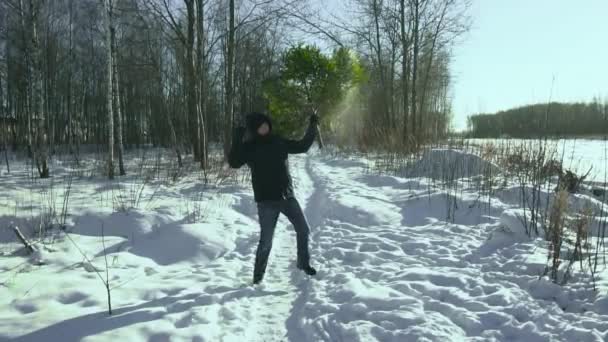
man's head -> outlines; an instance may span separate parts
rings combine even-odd
[[[272,125],[271,121],[269,117],[265,115],[260,113],[255,112],[247,115],[246,121],[247,123],[247,128],[251,134],[262,137],[266,136],[270,134],[272,130]]]

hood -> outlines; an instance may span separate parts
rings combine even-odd
[[[258,137],[257,130],[263,123],[267,123],[269,126],[269,136],[272,132],[272,123],[270,118],[266,115],[261,113],[254,112],[247,115],[246,120],[247,129],[251,136]]]

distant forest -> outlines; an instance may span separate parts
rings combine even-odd
[[[604,135],[608,134],[608,102],[603,103],[597,99],[589,103],[551,103],[530,105],[499,112],[494,114],[478,114],[469,117],[468,122],[469,136],[477,138],[492,138],[505,136],[521,138],[526,138],[544,136],[581,136]]]

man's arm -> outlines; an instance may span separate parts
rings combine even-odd
[[[317,133],[318,116],[316,115],[311,116],[308,128],[303,138],[299,140],[292,140],[286,139],[285,141],[287,148],[288,153],[292,154],[305,153],[309,150],[313,143]]]
[[[238,169],[248,161],[248,146],[242,141],[245,132],[245,128],[239,127],[234,129],[233,133],[233,137],[231,149],[229,153],[228,160],[230,167]]]

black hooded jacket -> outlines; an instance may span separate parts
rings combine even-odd
[[[312,120],[302,140],[289,140],[272,134],[272,126],[270,118],[264,114],[254,113],[247,116],[247,127],[252,139],[243,142],[244,128],[236,129],[233,135],[232,147],[229,156],[229,165],[233,168],[239,168],[246,163],[250,167],[252,175],[252,183],[256,202],[287,199],[294,197],[292,178],[289,171],[288,160],[288,154],[306,153],[314,141],[316,134],[316,123]],[[270,131],[266,136],[257,135],[257,129],[264,123],[268,123]]]

